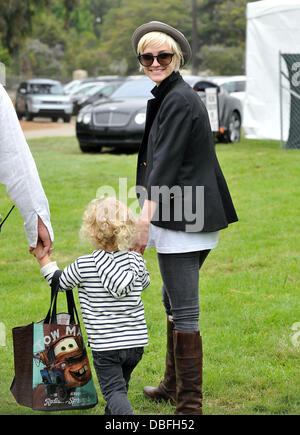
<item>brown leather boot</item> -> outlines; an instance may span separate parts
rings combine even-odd
[[[162,382],[156,387],[147,386],[143,388],[143,391],[146,396],[151,399],[157,401],[165,400],[166,402],[170,400],[171,404],[174,405],[176,404],[176,382],[175,363],[174,356],[173,335],[173,331],[174,325],[173,321],[167,318],[167,341],[166,364],[166,368],[164,378]]]
[[[176,371],[176,384],[177,388],[176,395],[176,409],[175,414],[202,414],[202,340],[199,331],[195,331],[194,333],[175,331],[174,329],[174,347]]]

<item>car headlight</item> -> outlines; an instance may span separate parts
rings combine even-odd
[[[82,122],[83,117],[83,113],[79,113],[77,117],[77,122],[80,123]]]
[[[137,113],[134,119],[136,124],[141,125],[145,123],[146,117],[146,113],[144,112],[140,112],[138,113]]]
[[[88,112],[84,114],[83,115],[82,122],[85,124],[89,124],[91,120],[92,116],[93,115],[89,112]]]

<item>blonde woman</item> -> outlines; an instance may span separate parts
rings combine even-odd
[[[133,370],[142,357],[144,346],[148,344],[148,338],[141,293],[150,283],[149,277],[144,260],[140,254],[128,251],[136,234],[136,221],[128,208],[114,198],[102,198],[91,201],[84,214],[82,226],[80,232],[82,237],[90,242],[96,249],[90,254],[79,257],[71,264],[64,269],[60,277],[59,285],[62,291],[68,290],[78,286],[80,304],[83,318],[88,338],[88,343],[92,350],[94,364],[103,396],[107,403],[105,415],[125,415],[134,414],[127,396],[129,379]],[[52,277],[58,266],[48,255],[39,260],[42,273],[51,286]],[[34,252],[38,259],[43,245],[39,244]]]
[[[238,219],[236,214],[227,185],[217,160],[207,111],[199,96],[182,78],[178,69],[191,58],[191,47],[182,33],[165,23],[153,21],[137,27],[132,37],[132,45],[144,72],[155,84],[152,93],[154,98],[148,101],[145,130],[138,157],[137,182],[140,203],[142,210],[138,223],[137,237],[133,249],[143,254],[146,247],[156,247],[163,284],[162,288],[163,300],[167,316],[167,349],[165,377],[158,387],[144,387],[144,394],[152,400],[169,400],[176,405],[176,414],[202,414],[202,342],[199,330],[199,271],[211,249],[217,247],[219,231]]]

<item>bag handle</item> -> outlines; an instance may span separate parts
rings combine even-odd
[[[51,298],[50,307],[48,312],[44,321],[45,324],[55,324],[57,321],[57,298],[59,291],[59,279],[62,272],[61,270],[56,270],[53,275],[51,285]],[[75,314],[76,316],[76,320],[79,325],[79,319],[74,299],[73,290],[66,290],[66,296],[68,308],[68,313],[70,316],[70,324],[75,323]]]
[[[4,223],[7,219],[12,211],[14,209],[15,205],[13,205],[3,220],[0,216],[0,233],[2,228],[2,227]]]

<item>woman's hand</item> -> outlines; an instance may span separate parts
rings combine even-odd
[[[137,226],[137,235],[134,242],[132,249],[133,250],[143,255],[148,242],[149,230],[149,226],[152,218],[155,212],[157,205],[156,203],[150,200],[145,200],[144,204]]]
[[[140,218],[137,225],[137,233],[132,250],[133,250],[143,255],[145,249],[147,245],[149,232],[149,226],[150,222],[141,218]]]

